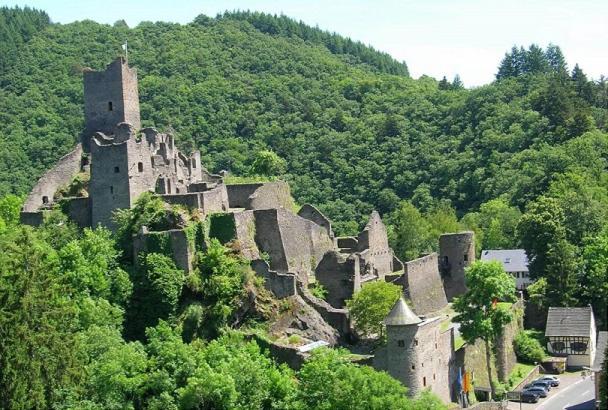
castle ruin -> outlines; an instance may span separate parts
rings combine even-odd
[[[473,232],[443,235],[440,240],[440,251],[403,264],[394,254],[388,243],[386,227],[377,211],[372,213],[366,226],[356,237],[336,237],[329,219],[313,205],[305,204],[295,214],[288,184],[280,181],[245,184],[225,184],[223,175],[210,174],[203,165],[199,151],[186,155],[179,151],[171,134],[160,132],[153,128],[141,128],[136,69],[130,68],[124,58],[118,58],[101,71],[85,70],[84,75],[85,126],[81,142],[40,178],[26,200],[21,213],[22,223],[40,225],[49,211],[60,202],[62,208],[78,226],[116,228],[112,217],[116,210],[131,208],[142,193],[151,192],[168,204],[181,205],[211,219],[211,225],[221,222],[226,240],[238,244],[241,254],[250,261],[252,269],[264,279],[266,287],[278,298],[295,298],[305,316],[296,318],[303,323],[290,329],[312,339],[321,339],[333,346],[356,339],[345,303],[366,283],[377,281],[391,282],[403,287],[403,297],[412,302],[412,308],[401,299],[386,319],[388,345],[375,353],[374,366],[386,370],[414,393],[429,387],[445,401],[454,399],[453,389],[455,366],[454,329],[440,330],[440,318],[432,315],[448,306],[448,301],[465,291],[464,268],[475,260]],[[133,240],[133,257],[150,250],[152,237],[164,235],[170,245],[169,251],[179,268],[190,272],[196,247],[191,244],[184,229],[178,228],[156,233],[144,227]],[[59,198],[57,193],[80,174],[89,174],[88,195]],[[325,300],[313,296],[308,287],[315,283],[321,284],[328,291]]]

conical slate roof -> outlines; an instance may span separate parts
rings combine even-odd
[[[392,309],[389,313],[384,320],[384,324],[388,326],[392,326],[409,325],[420,323],[422,321],[409,307],[406,303],[403,298],[400,298],[395,304]]]

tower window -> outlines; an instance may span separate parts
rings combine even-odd
[[[423,377],[423,386],[426,387],[426,377]]]
[[[463,258],[465,262],[468,261],[468,255],[466,252],[463,256]]]
[[[415,370],[415,365],[411,365],[411,369],[414,370]]]
[[[414,342],[417,347],[418,345],[418,340],[416,339],[415,338]]]
[[[119,167],[117,166],[115,166],[114,169],[114,173],[119,173],[120,171]]]
[[[114,192],[113,186],[110,186],[110,193],[113,194]]]
[[[399,340],[397,341],[398,347],[405,347],[405,343],[404,340]]]
[[[113,111],[113,104],[110,100],[110,102],[108,102],[108,111]]]
[[[48,196],[43,196],[42,199],[42,203],[44,204],[48,204],[49,200],[48,201]]]
[[[436,376],[437,375],[433,374],[433,380],[436,380]]]
[[[140,162],[138,164],[138,170],[139,172],[143,172],[143,164],[144,163]]]
[[[192,168],[196,168],[196,160],[194,159],[192,159]]]
[[[167,193],[170,194],[171,192],[171,182],[168,178],[167,180]]]

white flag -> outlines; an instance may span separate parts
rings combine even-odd
[[[122,45],[122,49],[125,50],[127,49],[127,43],[126,43]]]

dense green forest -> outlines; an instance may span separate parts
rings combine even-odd
[[[332,219],[338,234],[356,234],[374,208],[388,221],[392,246],[404,261],[436,248],[440,233],[472,228],[478,235],[478,249],[524,247],[532,261],[530,268],[536,281],[528,296],[539,307],[592,304],[604,329],[608,303],[608,83],[604,77],[591,81],[580,66],[568,67],[558,46],[513,47],[497,65],[496,82],[468,90],[458,80],[410,79],[406,64],[364,45],[283,17],[235,11],[212,18],[200,15],[187,25],[144,22],[131,29],[121,20],[110,26],[86,20],[65,25],[51,23],[46,13],[37,10],[0,8],[0,199],[0,371],[0,407],[117,408],[246,408],[249,400],[261,408],[351,408],[366,397],[375,400],[366,408],[431,408],[404,398],[402,388],[384,375],[349,363],[340,353],[321,353],[298,373],[276,365],[240,334],[229,331],[232,308],[245,286],[256,286],[243,260],[218,244],[202,254],[195,276],[186,277],[163,255],[149,254],[138,271],[127,262],[122,241],[103,230],[79,232],[56,213],[40,230],[17,224],[20,201],[41,174],[76,144],[83,126],[82,68],[101,69],[120,53],[124,40],[129,39],[129,63],[138,69],[143,124],[173,131],[183,150],[201,149],[207,168],[253,178],[260,171],[260,158],[272,151],[281,163],[270,173],[289,181],[296,202],[316,204]],[[153,224],[155,202],[147,197],[130,219]],[[242,380],[241,367],[246,365],[255,380]],[[138,227],[123,223],[125,232]]]

